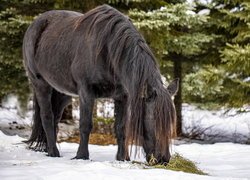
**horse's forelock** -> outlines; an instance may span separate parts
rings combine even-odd
[[[143,145],[143,128],[145,117],[145,100],[142,96],[142,94],[145,90],[145,86],[148,86],[148,82],[151,76],[157,71],[154,59],[152,59],[144,48],[139,46],[136,46],[133,52],[133,56],[130,60],[130,62],[125,65],[127,71],[124,71],[129,80],[126,85],[129,91],[128,100],[129,106],[129,110],[128,115],[126,121],[126,131],[125,129],[126,137],[126,146],[128,150],[128,144]],[[135,150],[137,151],[137,147]]]
[[[170,95],[164,87],[161,87],[163,88],[157,90],[157,95],[155,101],[154,117],[156,124],[155,128],[156,140],[156,149],[162,156],[166,153],[169,152],[169,148],[171,144],[171,139],[176,136],[176,114],[174,105]]]

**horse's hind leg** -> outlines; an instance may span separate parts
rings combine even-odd
[[[71,102],[71,97],[66,95],[59,92],[54,89],[53,89],[51,101],[52,105],[52,109],[54,116],[54,127],[55,139],[57,139],[58,125],[58,124],[61,119],[63,112],[64,108]]]
[[[45,132],[47,141],[47,146],[48,156],[55,157],[60,157],[59,152],[56,146],[55,126],[54,120],[54,116],[52,106],[52,101],[51,103],[53,89],[48,83],[41,78],[36,78],[38,79],[31,79],[32,83],[35,95],[36,95],[37,101],[40,108],[40,115],[42,123],[43,128]]]
[[[115,100],[115,132],[117,140],[118,147],[118,151],[116,157],[116,159],[122,161],[127,160],[130,161],[127,148],[125,145],[125,124],[126,108],[127,108],[126,104],[126,99],[122,99],[124,100]]]

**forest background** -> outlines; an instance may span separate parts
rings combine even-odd
[[[222,107],[231,108],[239,108],[249,105],[250,99],[250,2],[247,0],[201,0],[197,1],[173,0],[0,0],[0,103],[8,94],[13,94],[17,95],[23,107],[26,107],[27,101],[31,95],[27,78],[23,67],[22,56],[22,41],[25,31],[31,22],[40,14],[46,11],[54,9],[61,9],[72,10],[84,13],[97,6],[103,4],[108,4],[116,8],[129,16],[134,24],[143,35],[157,58],[162,74],[168,83],[175,78],[180,78],[180,86],[179,91],[174,100],[176,107],[178,120],[177,127],[178,136],[182,134],[182,103],[190,103],[205,109],[217,109]],[[67,109],[70,113],[72,107]]]

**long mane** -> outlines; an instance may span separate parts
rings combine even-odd
[[[86,40],[91,40],[89,39],[94,38],[98,41],[93,45],[95,49],[95,53],[93,58],[96,64],[100,57],[105,57],[106,62],[109,66],[111,73],[112,71],[115,79],[119,79],[128,95],[128,109],[124,119],[126,123],[125,133],[126,135],[126,143],[127,147],[131,143],[142,145],[143,143],[144,108],[145,100],[140,97],[145,88],[149,83],[156,90],[157,96],[155,100],[155,107],[154,111],[155,123],[155,133],[157,141],[155,146],[158,151],[164,154],[167,150],[169,148],[170,140],[175,131],[175,109],[170,95],[164,87],[162,82],[160,73],[156,59],[144,39],[128,18],[118,11],[107,5],[102,5],[90,11],[78,20],[78,28],[84,28]]]

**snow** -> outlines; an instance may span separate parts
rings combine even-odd
[[[179,152],[184,156],[198,163],[198,167],[209,173],[210,175],[223,177],[227,177],[250,178],[250,166],[249,162],[250,158],[249,154],[250,152],[250,146],[248,145],[229,143],[202,144],[204,145],[198,144],[193,143],[191,144],[184,144],[179,146],[175,146],[175,151]]]
[[[114,103],[110,103],[110,99],[105,101],[104,99],[102,103],[98,102],[97,103],[97,115],[98,117],[102,117],[109,118],[114,117]]]
[[[210,14],[210,10],[208,9],[204,9],[200,11],[197,13],[200,15],[209,15]]]
[[[226,113],[224,112],[227,110],[212,111],[202,110],[197,108],[197,107],[185,104],[183,107],[183,131],[189,135],[192,131],[203,132],[203,135],[199,138],[213,142],[217,142],[219,141],[223,142],[227,141],[245,143],[250,143],[250,116],[249,107],[244,107],[248,112],[238,114],[234,109]]]
[[[210,180],[250,179],[250,145],[242,144],[230,143],[239,140],[235,137],[245,140],[250,139],[250,113],[236,114],[235,110],[230,111],[227,115],[224,110],[216,111],[208,111],[202,110],[190,105],[183,105],[184,130],[188,133],[198,126],[198,129],[205,129],[202,139],[208,139],[222,132],[224,136],[221,135],[215,142],[232,140],[234,141],[224,143],[206,144],[176,142],[172,149],[172,153],[178,153],[191,160],[196,162],[199,168],[208,173],[210,176],[203,176],[161,169],[145,169],[144,165],[135,164],[128,162],[119,162],[115,160],[115,155],[118,147],[113,145],[106,146],[89,145],[90,156],[90,160],[85,161],[81,160],[71,160],[76,154],[78,144],[70,143],[59,143],[58,147],[62,157],[58,158],[47,157],[46,153],[30,151],[22,141],[26,139],[16,136],[8,136],[12,133],[19,134],[27,133],[27,127],[30,127],[32,112],[28,112],[27,116],[21,118],[18,114],[16,106],[15,98],[10,97],[0,109],[0,179],[3,180],[11,179],[15,180],[44,179],[78,179],[82,178],[90,180],[93,179],[127,179],[125,180],[134,179],[162,179],[186,179]],[[25,126],[22,133],[13,131],[18,126]],[[144,161],[143,152],[136,160]],[[73,114],[78,114],[76,109]],[[9,133],[6,135],[2,132]],[[28,134],[24,136],[28,138]]]
[[[114,160],[117,146],[104,146],[90,145],[90,160],[85,161],[81,160],[70,160],[74,156],[77,149],[78,145],[73,143],[62,143],[58,144],[62,157],[58,158],[53,158],[45,156],[46,153],[36,152],[26,149],[26,145],[20,142],[25,139],[15,136],[7,136],[0,132],[0,180],[15,179],[15,180],[42,179],[54,179],[52,180],[61,179],[78,179],[82,178],[90,180],[93,179],[117,179],[124,179],[128,180],[137,179],[143,179],[147,180],[158,179],[178,179],[193,180],[197,179],[201,180],[244,179],[250,178],[250,155],[249,157],[250,150],[249,146],[230,143],[220,143],[212,145],[187,144],[174,146],[175,151],[181,153],[186,157],[197,162],[199,167],[210,174],[209,176],[203,176],[161,169],[144,169],[142,165],[133,164],[130,162],[119,162]]]
[[[2,104],[2,107],[10,109],[11,108],[13,109],[19,106],[19,103],[17,97],[14,95],[11,94],[7,96],[2,100],[1,106]]]

